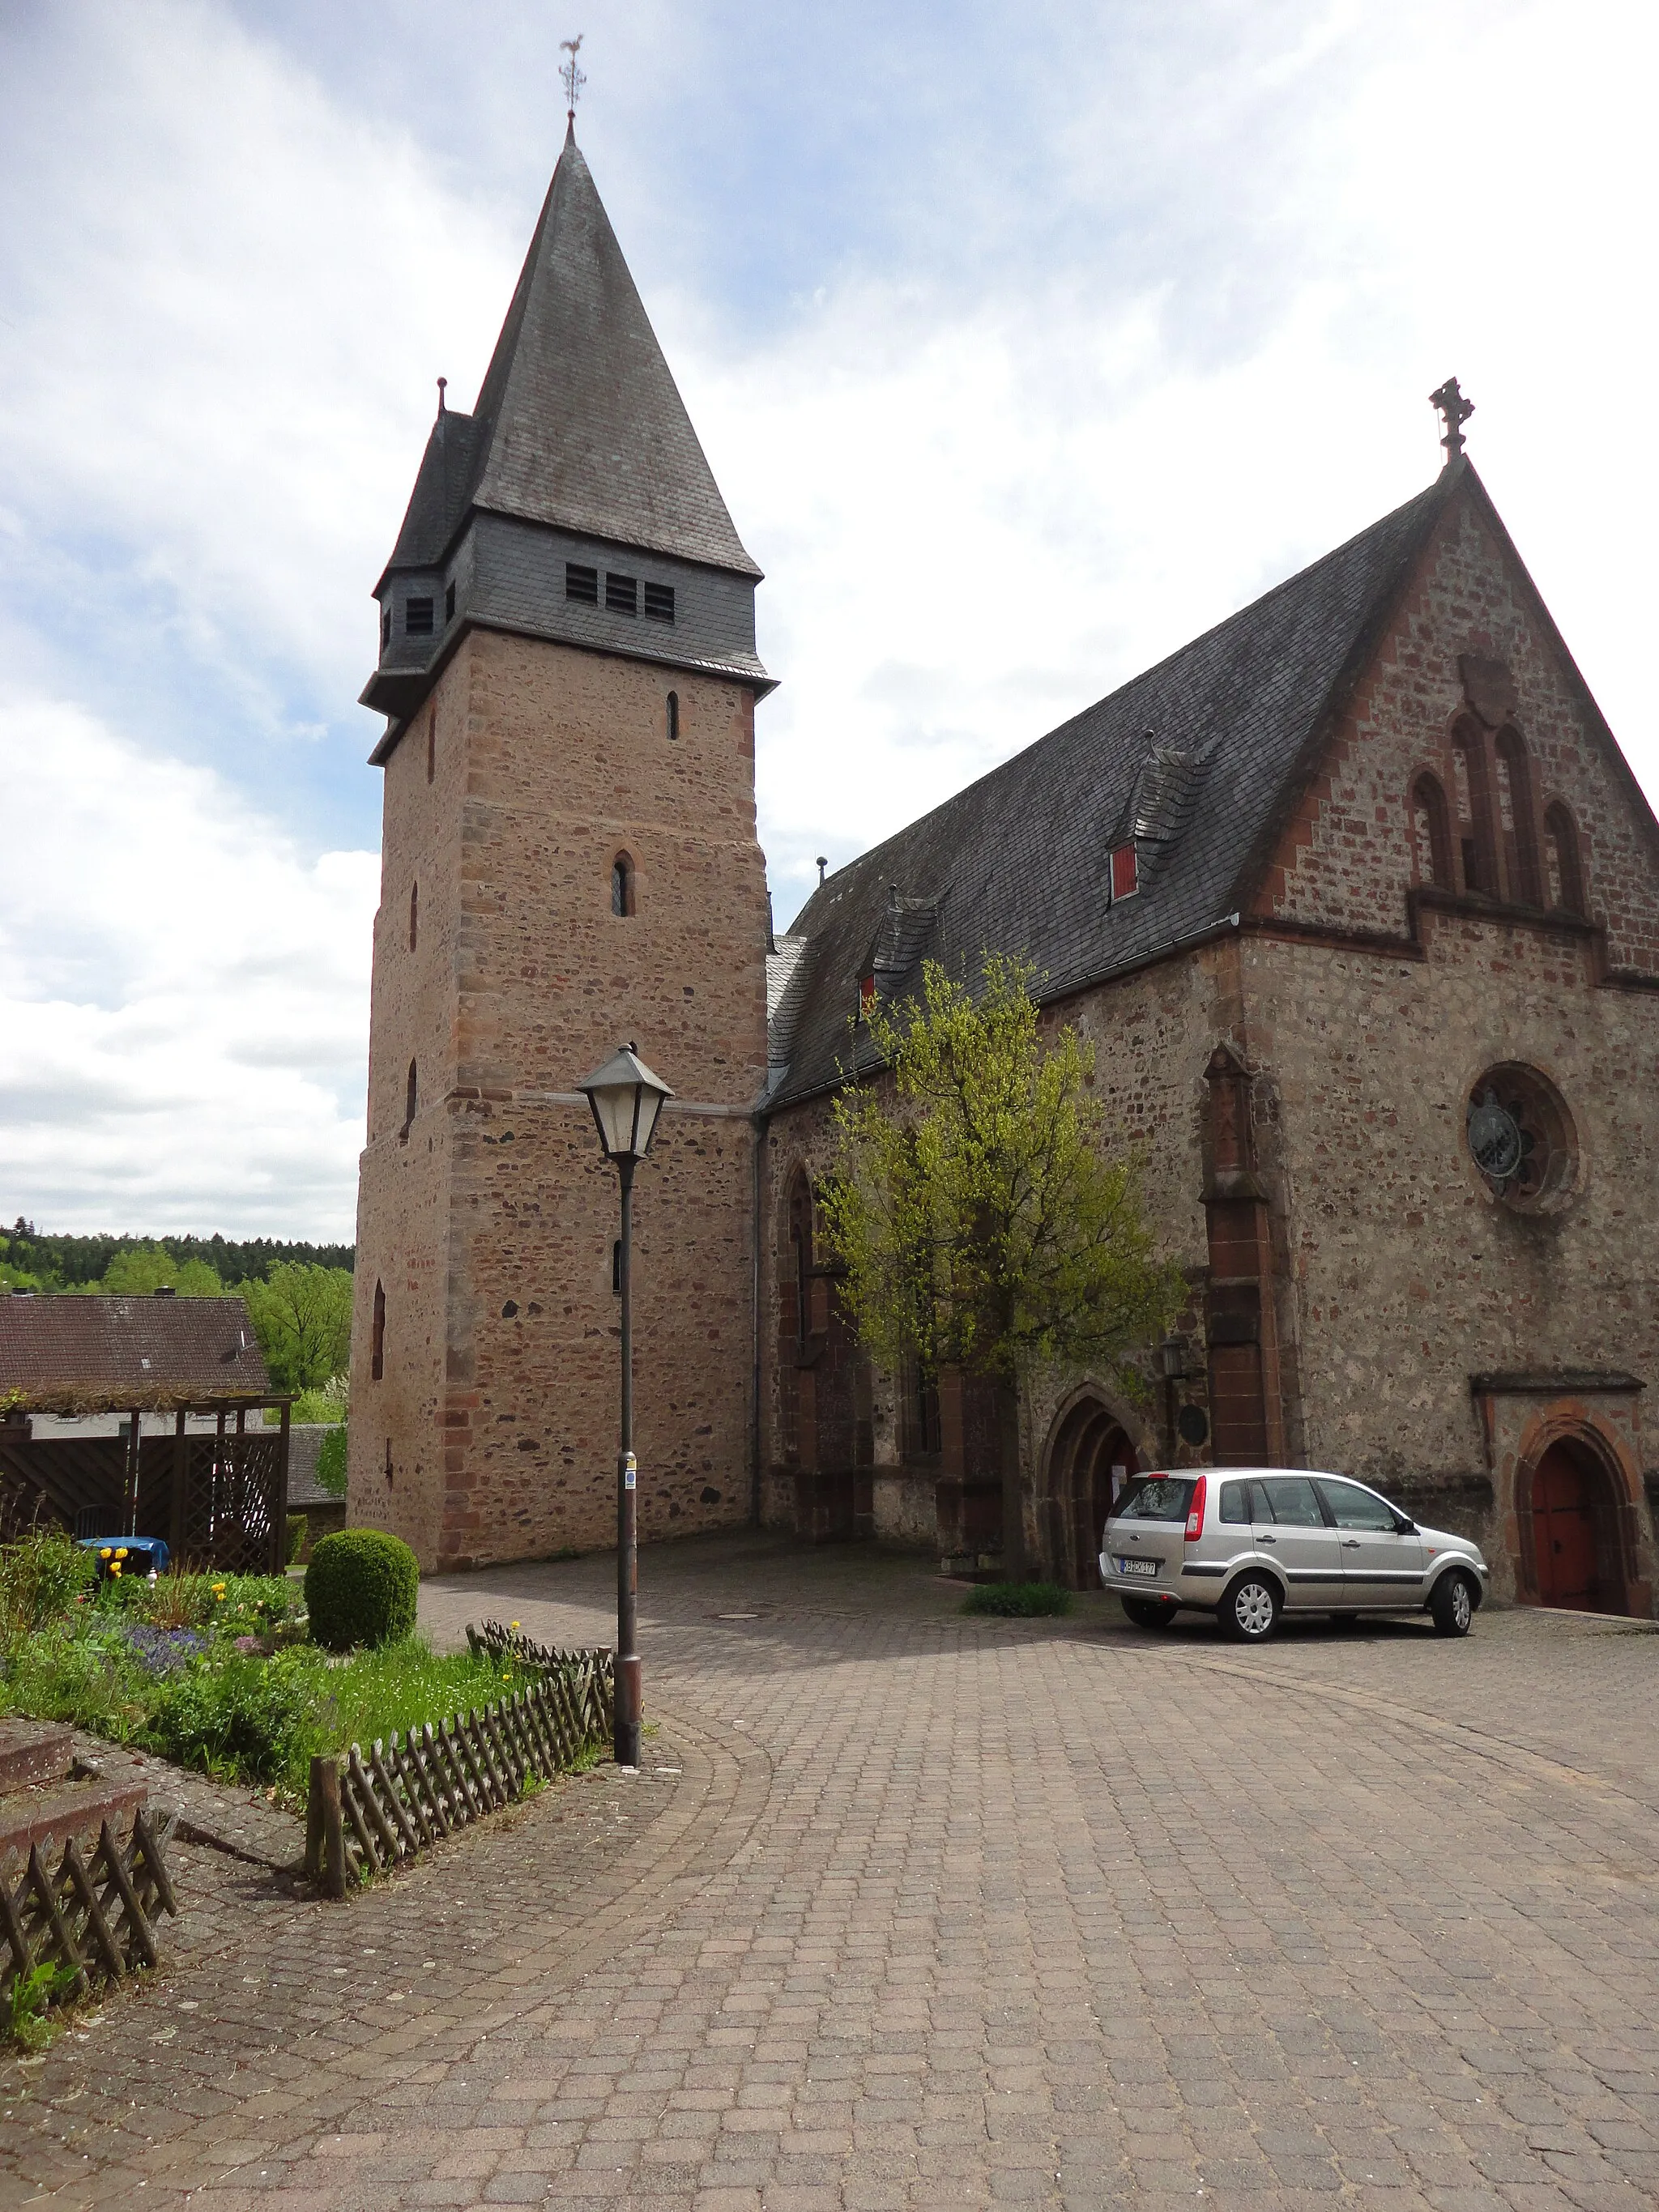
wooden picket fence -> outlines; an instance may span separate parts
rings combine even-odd
[[[132,1812],[131,1829],[118,1814],[103,1820],[96,1844],[84,1850],[85,1836],[70,1835],[57,1854],[49,1838],[31,1845],[21,1880],[0,1873],[0,2006],[8,2005],[17,1982],[46,1964],[63,1969],[69,1978],[60,1995],[82,1994],[96,1979],[118,1980],[137,1966],[155,1966],[159,1953],[154,1923],[161,1911],[176,1917],[179,1909],[163,1852],[173,1821],[154,1822],[142,1807]]]
[[[539,1644],[494,1621],[466,1632],[474,1653],[538,1670],[530,1687],[485,1706],[374,1744],[367,1754],[356,1743],[345,1753],[314,1757],[311,1767],[306,1852],[306,1872],[328,1895],[343,1898],[351,1886],[411,1857],[437,1840],[517,1800],[532,1776],[547,1780],[611,1738],[615,1677],[611,1650],[562,1650]]]

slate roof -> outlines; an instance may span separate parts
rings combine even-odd
[[[639,296],[572,128],[568,135],[472,416],[447,410],[434,424],[389,569],[438,567],[472,506],[760,578],[762,573],[741,543]]]
[[[1081,714],[829,878],[813,895],[790,929],[809,943],[795,958],[782,1008],[787,1030],[770,1045],[770,1106],[813,1094],[870,1059],[848,1030],[860,978],[875,969],[884,996],[915,994],[923,957],[970,976],[988,949],[1030,958],[1048,1000],[1161,955],[1224,922],[1241,908],[1331,711],[1357,678],[1419,550],[1468,464],[1449,467],[1428,490]],[[1140,857],[1140,891],[1113,905],[1108,897],[1110,850],[1133,835]]]
[[[121,1297],[63,1294],[0,1297],[0,1400],[16,1389],[25,1411],[72,1413],[170,1409],[230,1399],[259,1399],[272,1395],[268,1370],[245,1306],[240,1297]]]

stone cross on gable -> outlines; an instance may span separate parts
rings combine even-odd
[[[1446,451],[1449,463],[1458,459],[1466,447],[1461,427],[1474,411],[1474,404],[1461,393],[1458,380],[1452,376],[1430,397],[1430,404],[1440,411],[1444,420],[1445,429],[1441,441]]]
[[[561,66],[560,75],[567,93],[568,112],[568,119],[574,124],[575,110],[580,93],[586,82],[585,75],[578,67],[577,58],[583,34],[578,34],[576,38],[561,42],[561,52],[568,54],[569,59]]]

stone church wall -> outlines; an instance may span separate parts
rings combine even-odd
[[[1495,1371],[1659,1370],[1659,1260],[1652,1234],[1652,1200],[1659,1165],[1659,997],[1589,987],[1583,944],[1547,929],[1438,914],[1426,919],[1425,961],[1251,939],[1246,954],[1254,1046],[1277,1091],[1284,1132],[1279,1204],[1287,1219],[1308,1463],[1348,1470],[1386,1490],[1468,1498],[1486,1491],[1493,1472],[1471,1378]],[[1516,1212],[1495,1197],[1470,1156],[1464,1127],[1468,1094],[1483,1070],[1505,1061],[1538,1067],[1557,1088],[1572,1115],[1579,1158],[1572,1188],[1553,1210]],[[1491,1545],[1510,1501],[1497,1497],[1480,1534]]]
[[[1528,582],[1468,497],[1448,507],[1407,597],[1344,715],[1340,730],[1285,837],[1258,910],[1308,924],[1402,933],[1407,925],[1406,890],[1419,878],[1409,795],[1414,776],[1431,769],[1452,799],[1451,731],[1466,702],[1459,659],[1468,653],[1502,660],[1514,683],[1514,724],[1532,760],[1540,817],[1551,799],[1565,800],[1578,829],[1589,914],[1606,927],[1608,964],[1652,976],[1659,971],[1659,854],[1626,772],[1601,733]]]

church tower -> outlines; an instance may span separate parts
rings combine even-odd
[[[636,1425],[642,1537],[726,1524],[748,1514],[753,1448],[755,1107],[766,1079],[764,862],[755,836],[753,709],[771,684],[755,652],[755,564],[738,537],[571,131],[567,138],[474,412],[439,409],[396,547],[379,585],[380,663],[362,698],[388,719],[372,761],[385,771],[382,894],[375,926],[367,1145],[361,1163],[351,1393],[349,1518],[404,1535],[428,1571],[612,1541],[619,1323],[613,1280],[617,1190],[575,1084],[628,1040],[678,1094],[635,1192]]]

